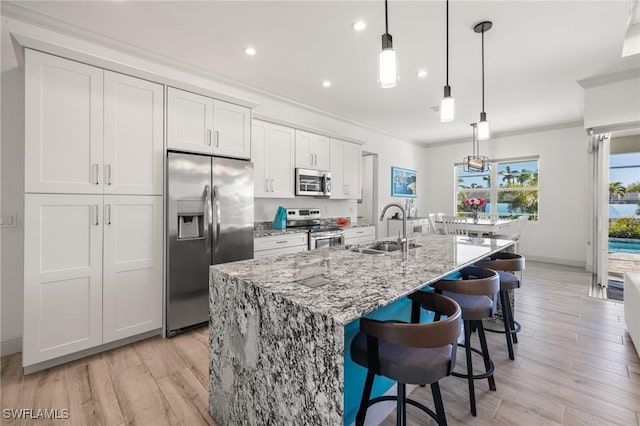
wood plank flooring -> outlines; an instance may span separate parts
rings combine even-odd
[[[516,292],[516,317],[524,327],[515,346],[516,361],[509,361],[503,334],[487,333],[491,355],[496,365],[497,392],[489,391],[486,381],[476,382],[478,417],[472,417],[469,410],[466,380],[449,377],[440,382],[449,425],[640,425],[640,362],[623,323],[623,304],[588,297],[590,275],[580,269],[528,262],[523,287]],[[66,420],[7,420],[0,414],[0,425],[216,425],[208,413],[208,331],[204,328],[171,339],[153,338],[27,376],[22,375],[20,354],[2,357],[0,368],[0,408],[69,409],[70,418]],[[432,425],[436,422],[409,406],[409,425]],[[430,388],[416,388],[410,396],[432,407]],[[460,351],[456,370],[464,370],[464,354]],[[386,426],[394,424],[395,412],[382,423]],[[482,364],[480,359],[473,358],[476,365]]]

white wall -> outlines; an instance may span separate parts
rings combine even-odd
[[[564,129],[494,138],[480,143],[480,153],[491,158],[504,159],[515,157],[539,155],[539,222],[529,222],[523,234],[519,251],[533,259],[575,265],[584,266],[586,262],[587,231],[589,227],[587,217],[587,166],[588,154],[586,148],[585,131],[581,126]],[[456,184],[455,180],[454,163],[459,162],[471,152],[471,141],[446,145],[426,149],[427,178],[429,186],[426,200],[428,211],[452,213],[454,209]]]
[[[629,72],[618,74],[626,77],[619,81],[598,84],[598,79],[594,78],[592,82],[582,82],[585,86],[584,95],[584,127],[588,128],[633,122],[638,122],[640,118],[640,69],[636,69]],[[612,78],[616,78],[615,74]]]
[[[168,65],[148,61],[140,56],[125,52],[129,47],[121,45],[116,49],[97,45],[88,41],[89,33],[82,40],[2,16],[1,48],[2,82],[2,142],[1,152],[2,206],[3,212],[18,213],[18,228],[3,230],[2,236],[1,341],[5,342],[20,338],[22,334],[23,245],[24,131],[24,92],[23,71],[18,67],[9,34],[13,31],[29,37],[71,49],[91,62],[110,61],[119,64],[117,70],[128,68],[130,73],[152,79],[155,74],[162,81],[171,80],[180,81],[231,97],[252,101],[258,104],[254,112],[321,130],[333,135],[339,135],[348,139],[364,141],[363,150],[379,154],[379,205],[377,211],[381,211],[381,206],[390,201],[390,169],[392,165],[417,170],[419,178],[418,191],[425,187],[424,149],[380,132],[292,102],[198,74],[173,68]],[[278,205],[290,207],[311,207],[326,206],[326,216],[350,216],[354,221],[357,214],[355,201],[322,201],[307,197],[294,199],[276,200],[257,200],[255,214],[256,221],[272,220]],[[416,206],[426,212],[424,198],[420,196]],[[111,46],[119,45],[114,41]]]

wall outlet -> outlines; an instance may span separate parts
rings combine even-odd
[[[17,226],[17,214],[15,213],[2,213],[0,216],[0,227],[5,228],[13,228]]]

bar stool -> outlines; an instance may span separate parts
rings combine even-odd
[[[451,375],[468,379],[471,414],[476,417],[476,408],[474,380],[484,379],[488,380],[490,390],[495,391],[496,387],[493,373],[495,368],[488,351],[482,320],[490,318],[495,312],[495,299],[500,287],[498,273],[490,269],[475,267],[466,267],[460,271],[462,279],[456,280],[441,280],[430,285],[439,293],[444,292],[444,295],[450,297],[458,303],[462,312],[465,339],[464,344],[466,356],[467,374],[452,372]],[[422,292],[417,292],[408,297],[413,301],[412,312],[412,322],[418,322],[420,307],[426,308],[419,299]],[[482,355],[484,361],[485,373],[473,375],[472,352]],[[471,335],[472,329],[477,329],[482,351],[471,347]]]
[[[495,270],[498,272],[500,280],[500,292],[499,292],[503,322],[505,331],[499,330],[486,329],[486,331],[501,333],[505,333],[509,358],[514,361],[513,343],[517,343],[517,334],[522,330],[519,322],[515,321],[513,317],[513,312],[508,291],[518,289],[521,285],[522,272],[525,268],[525,260],[524,256],[514,253],[510,253],[498,252],[475,264],[476,266]],[[520,272],[520,279],[514,272]]]
[[[351,356],[354,362],[368,369],[359,410],[356,417],[356,426],[363,426],[368,407],[379,402],[393,400],[397,401],[397,426],[406,426],[406,403],[419,408],[443,426],[447,424],[438,381],[450,374],[455,365],[456,343],[460,333],[459,322],[461,314],[460,307],[451,299],[445,296],[431,293],[422,293],[415,298],[428,309],[447,316],[445,320],[431,323],[413,324],[396,321],[378,321],[364,318],[360,320],[360,331],[353,340],[351,346]],[[431,385],[435,408],[435,412],[420,403],[406,397],[406,384]],[[376,375],[385,376],[397,382],[397,396],[384,396],[370,399],[374,379]]]

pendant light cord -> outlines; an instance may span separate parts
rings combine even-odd
[[[385,0],[385,33],[388,34],[388,13],[387,0]]]
[[[449,2],[450,1],[446,0],[446,86],[449,86],[449,79],[448,81],[449,73]]]
[[[481,34],[482,38],[482,111],[484,114],[485,110],[484,96],[485,90],[485,78],[484,74],[485,70],[484,59],[484,27]]]

